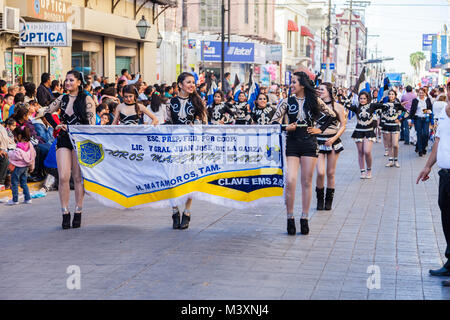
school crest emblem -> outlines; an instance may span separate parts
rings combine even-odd
[[[92,168],[102,162],[104,158],[104,152],[103,148],[101,144],[97,144],[89,140],[85,140],[77,143],[77,149],[78,157],[80,164],[86,167]]]

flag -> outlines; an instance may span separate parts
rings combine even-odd
[[[240,93],[241,93],[241,89],[240,89],[236,91],[234,95],[234,99],[237,103],[238,102],[238,98]]]
[[[357,82],[354,87],[353,92],[357,94],[359,94],[364,91],[369,93],[370,94],[371,92],[370,85],[365,76],[366,68],[364,67],[359,77]]]
[[[235,74],[235,78],[233,88],[233,90],[237,90],[236,89],[240,83],[240,81],[237,74]]]
[[[207,103],[208,105],[213,103],[214,95],[214,94],[218,89],[217,85],[215,81],[211,81],[211,82],[207,95]]]
[[[258,95],[260,90],[259,87],[259,85],[254,81],[253,76],[253,70],[251,70],[249,84],[249,88],[248,99],[248,103],[252,111],[254,108],[254,103],[257,98]]]

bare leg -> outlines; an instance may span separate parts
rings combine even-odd
[[[319,153],[319,154],[316,167],[317,176],[316,179],[316,187],[320,189],[324,188],[325,177],[325,173],[326,161],[327,155],[325,154]]]
[[[367,167],[367,169],[371,169],[372,165],[372,156],[371,151],[372,153],[373,142],[367,139],[365,139],[364,142],[364,155]]]
[[[81,170],[78,161],[77,155],[75,151],[73,149],[72,154],[72,175],[74,182],[76,205],[78,208],[82,208],[84,197],[84,186],[83,184]]]
[[[185,210],[189,211],[191,207],[192,203],[192,199],[188,199],[186,202],[185,206]]]
[[[301,165],[301,174],[302,196],[302,216],[305,215],[307,216],[309,212],[311,199],[312,195],[312,180],[314,172],[314,167],[316,166],[317,158],[311,157],[301,157],[300,161]]]
[[[363,142],[356,142],[356,144],[358,152],[358,160],[360,168],[360,170],[364,170],[365,169],[364,158],[364,146]]]
[[[294,212],[295,193],[296,189],[297,179],[300,161],[300,158],[296,157],[287,157],[287,170],[286,193],[286,206],[287,214],[293,214]]]
[[[339,153],[337,153],[333,150],[330,154],[327,155],[327,188],[335,189],[335,174],[337,163],[339,157]]]
[[[383,142],[385,150],[385,155],[388,155],[389,155],[388,150],[389,150],[389,146],[388,137],[389,139],[388,135],[390,134],[383,133]],[[387,154],[386,153],[387,150]]]
[[[398,158],[399,148],[399,133],[397,132],[391,134],[392,138],[392,142],[393,156],[394,158]]]
[[[70,182],[72,162],[72,151],[66,148],[59,148],[56,152],[56,157],[57,161],[59,182],[58,191],[59,194],[61,207],[64,212],[65,209],[67,214],[68,213],[67,209],[69,204],[70,194]]]

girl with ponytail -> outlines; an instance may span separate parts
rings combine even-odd
[[[177,97],[171,98],[168,106],[166,123],[170,124],[183,125],[207,124],[207,113],[204,103],[196,90],[196,86],[194,77],[191,73],[184,72],[179,75],[177,82],[179,93]],[[172,217],[173,221],[173,229],[188,229],[191,215],[190,210],[192,203],[192,199],[188,199],[185,204],[185,208],[180,222],[180,213],[178,207],[172,207],[173,213]]]
[[[76,205],[72,224],[72,228],[79,228],[81,224],[82,207],[84,198],[84,187],[82,181],[81,171],[78,163],[78,159],[67,131],[69,125],[95,125],[95,104],[92,98],[84,92],[83,87],[84,83],[84,79],[81,73],[75,70],[67,72],[64,84],[68,94],[60,96],[48,106],[45,114],[45,118],[55,130],[59,130],[56,147],[56,155],[59,178],[59,186],[58,190],[61,204],[61,211],[63,216],[62,229],[70,229],[70,213],[68,209],[70,194],[70,187],[69,182],[72,175],[74,183]],[[52,114],[60,109],[60,115],[61,123],[58,125],[53,118]]]

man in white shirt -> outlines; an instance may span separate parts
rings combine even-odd
[[[416,183],[418,184],[420,180],[425,181],[429,179],[429,174],[433,165],[437,162],[438,166],[442,169],[439,172],[439,197],[438,201],[441,213],[443,229],[447,244],[445,255],[448,260],[441,269],[434,270],[430,270],[430,274],[434,276],[450,276],[450,103],[449,101],[446,107],[439,122],[436,138],[432,151],[424,168],[419,175]],[[443,282],[443,286],[450,286],[450,281],[448,280]],[[450,102],[450,90],[448,90],[447,95]],[[447,88],[450,89],[450,80],[447,84]]]

